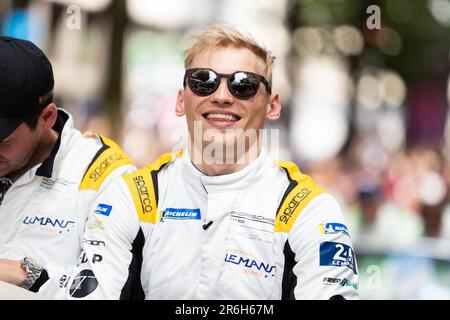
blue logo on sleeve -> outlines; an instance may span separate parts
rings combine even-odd
[[[98,205],[95,211],[96,214],[100,214],[102,215],[109,216],[112,210],[112,206],[104,204],[98,204]]]
[[[164,212],[162,214],[162,220],[168,219],[181,220],[200,220],[201,217],[199,208],[194,209],[186,208],[166,208]]]
[[[344,224],[340,223],[321,223],[320,225],[320,229],[322,234],[334,234],[341,233],[345,235],[350,236],[347,228]]]
[[[357,274],[357,271],[355,255],[353,249],[349,246],[345,244],[334,242],[322,242],[320,245],[320,266],[328,266],[347,267]]]

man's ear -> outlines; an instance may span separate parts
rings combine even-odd
[[[178,94],[176,104],[175,112],[178,117],[181,117],[185,115],[184,95],[184,92],[181,88],[178,92]]]
[[[45,107],[42,111],[40,116],[40,120],[44,129],[50,129],[55,125],[57,117],[57,108],[55,104],[51,103]]]
[[[271,94],[269,102],[267,106],[266,119],[270,121],[277,121],[279,118],[281,114],[281,105],[280,101],[279,94]]]

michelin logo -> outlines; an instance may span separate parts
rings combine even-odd
[[[200,220],[201,216],[199,208],[194,209],[186,208],[166,208],[164,212],[162,214],[162,220],[170,219],[177,220]]]
[[[350,236],[348,229],[344,224],[338,223],[321,223],[320,226],[321,234],[336,234],[341,233],[345,235]]]
[[[106,215],[104,216],[109,216],[111,212],[112,208],[112,206],[104,204],[98,204],[97,208],[95,209],[95,213],[97,214]]]

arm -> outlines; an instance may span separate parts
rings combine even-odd
[[[78,213],[78,232],[80,236],[79,252],[73,253],[77,256],[83,251],[86,245],[84,234],[86,227],[89,223],[90,211],[95,211],[97,203],[97,198],[114,180],[118,179],[123,175],[132,172],[136,170],[131,161],[115,142],[99,135],[92,134],[90,138],[96,138],[102,147],[98,151],[85,173],[79,187],[79,191],[77,207]],[[77,262],[74,260],[72,266],[61,266],[50,264],[44,265],[45,271],[38,281],[38,284],[35,289],[42,293],[55,298],[62,298],[61,293],[67,284],[68,278]]]
[[[286,248],[293,258],[293,273],[296,277],[297,281],[293,291],[294,299],[358,299],[358,274],[355,255],[353,250],[350,236],[344,223],[341,211],[338,204],[330,195],[325,193],[316,197],[307,205],[298,218],[289,234]]]
[[[90,214],[82,241],[82,251],[77,264],[71,271],[52,278],[51,274],[58,275],[58,267],[49,267],[50,280],[45,283],[39,292],[42,292],[48,296],[60,296],[63,292],[64,298],[75,299],[126,299],[134,296],[136,289],[135,284],[140,282],[140,262],[138,256],[140,252],[138,246],[142,246],[144,241],[133,202],[126,186],[122,179],[118,178],[100,193],[90,210]]]

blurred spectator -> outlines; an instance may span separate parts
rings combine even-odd
[[[442,227],[443,209],[444,207],[442,202],[440,203],[431,205],[423,204],[420,210],[420,214],[423,220],[424,230],[423,235],[429,237],[442,237]]]

